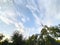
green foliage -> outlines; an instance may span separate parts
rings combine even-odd
[[[15,31],[12,37],[13,43],[13,45],[24,45],[25,43],[23,39],[23,37],[21,33],[20,35],[18,31]]]
[[[3,39],[4,35],[2,34],[0,34],[0,41]]]
[[[43,25],[43,27],[40,34],[36,34],[31,36],[27,39],[24,39],[22,34],[21,34],[17,31],[14,32],[11,38],[12,42],[12,43],[8,41],[10,40],[6,39],[4,41],[0,42],[0,45],[60,45],[60,40],[55,40],[58,39],[60,36],[60,26],[51,26],[49,27],[45,25],[44,27]],[[0,41],[3,39],[4,35],[2,34],[0,34]]]
[[[36,45],[37,43],[37,35],[33,35],[27,39],[27,45]]]

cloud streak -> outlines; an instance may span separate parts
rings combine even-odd
[[[1,3],[1,5],[0,5],[0,21],[1,21],[7,24],[7,25],[12,25],[13,24],[16,27],[16,30],[20,30],[20,32],[23,32],[23,23],[20,23],[20,22],[17,23],[17,16],[18,16],[18,12],[16,12],[16,10],[15,10],[14,6],[12,6],[13,4],[11,1],[13,1],[13,0],[4,0],[2,1],[2,0],[0,0]],[[9,4],[8,6],[7,4]],[[9,2],[9,3],[8,3]],[[10,3],[11,3],[11,4]],[[24,21],[24,20],[23,21]]]
[[[44,6],[45,11],[46,12],[42,14],[45,14],[45,18],[47,18],[46,20],[48,21],[47,19],[51,20],[52,20],[52,25],[55,21],[54,20],[58,21],[56,20],[60,20],[56,18],[60,17],[59,15],[60,15],[59,11],[60,13],[60,9],[58,9],[60,4],[57,3],[60,2],[59,0],[48,0],[50,1],[46,0],[44,1],[42,0],[41,4],[43,4],[41,7],[43,8]],[[54,18],[51,18],[52,17]]]
[[[31,4],[28,0],[29,5],[28,3],[27,8],[29,8],[30,9],[32,13],[35,18],[36,22],[38,22],[38,26],[41,21],[42,23],[42,24],[50,26],[50,25],[54,25],[54,23],[58,20],[60,19],[60,10],[59,6],[60,8],[59,4],[60,6],[60,1],[58,0],[48,0],[50,1],[46,0],[40,0],[36,1],[38,2],[38,5],[36,4],[34,0],[32,2],[31,0]],[[39,13],[36,13],[37,12]],[[52,17],[54,18],[51,18]],[[60,21],[58,21],[58,22],[59,22]]]
[[[22,33],[25,34],[26,33],[26,36],[28,34],[29,35],[29,33],[33,32],[32,33],[36,33],[35,31],[39,32],[41,29],[40,29],[40,26],[42,22],[42,24],[44,24],[44,25],[48,25],[49,27],[50,25],[55,25],[57,23],[58,24],[57,22],[59,22],[60,19],[60,1],[59,0],[50,0],[48,1],[48,0],[38,0],[36,1],[36,0],[19,0],[17,1],[17,0],[3,0],[4,1],[0,0],[0,21],[1,21],[7,24],[7,25],[14,25],[15,28],[16,28],[16,30],[19,30]],[[35,24],[32,26],[32,28],[28,26],[32,24]],[[30,30],[30,31],[28,31],[28,33],[27,33],[27,31],[25,31],[26,29],[27,28],[27,30]],[[31,22],[31,24],[29,24],[29,20]],[[35,28],[37,29],[35,30]],[[28,25],[27,25],[28,22]],[[56,22],[56,23],[55,22]],[[26,24],[26,25],[25,24]],[[26,27],[27,26],[27,27]]]

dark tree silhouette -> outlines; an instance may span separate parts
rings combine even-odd
[[[25,43],[23,39],[23,37],[21,33],[20,35],[18,31],[15,31],[12,37],[13,43],[13,45],[24,45]]]
[[[2,42],[2,45],[9,45],[9,42],[8,41],[10,40],[6,39]]]
[[[44,27],[43,25],[43,27],[40,34],[36,34],[31,36],[30,35],[28,39],[23,38],[23,35],[18,32],[20,31],[15,31],[11,37],[12,43],[10,43],[8,39],[5,39],[5,40],[1,42],[2,38],[3,40],[4,35],[2,34],[0,34],[0,45],[60,45],[60,40],[56,40],[60,37],[60,26],[51,26],[49,27],[45,25]]]
[[[0,41],[3,39],[4,35],[0,33]]]
[[[56,40],[60,35],[60,28],[57,26],[53,26],[49,27],[45,25],[42,29],[40,35],[39,40],[41,45],[56,45]],[[55,40],[55,38],[56,38],[56,39]]]
[[[37,37],[39,36],[35,35],[30,36],[27,40],[27,45],[37,45]]]

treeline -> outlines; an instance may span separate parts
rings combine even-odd
[[[4,37],[4,35],[2,34],[0,34],[0,45],[60,45],[60,40],[57,39],[60,37],[60,26],[59,25],[57,26],[51,26],[49,27],[45,25],[44,27],[43,25],[43,27],[40,34],[36,34],[31,36],[27,39],[23,38],[23,35],[21,34],[17,31],[16,30],[13,34],[13,36],[11,36],[11,41],[13,42],[11,42],[7,39],[6,39],[2,41],[2,40]]]

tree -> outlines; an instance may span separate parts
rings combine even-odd
[[[37,39],[38,35],[34,35],[30,36],[27,40],[27,45],[37,45]]]
[[[55,45],[56,41],[57,38],[60,37],[60,27],[58,26],[53,26],[49,27],[45,25],[42,29],[40,35],[38,39],[39,40],[41,45],[53,45],[51,44]]]
[[[0,34],[0,41],[3,39],[4,35],[2,34]]]
[[[0,45],[2,45],[2,41],[1,40],[3,39],[4,35],[0,33]]]
[[[9,45],[9,42],[8,41],[10,40],[6,39],[2,42],[2,45]]]
[[[21,33],[20,35],[18,31],[15,31],[12,37],[13,43],[13,45],[25,45],[25,40],[24,42],[23,37]]]

